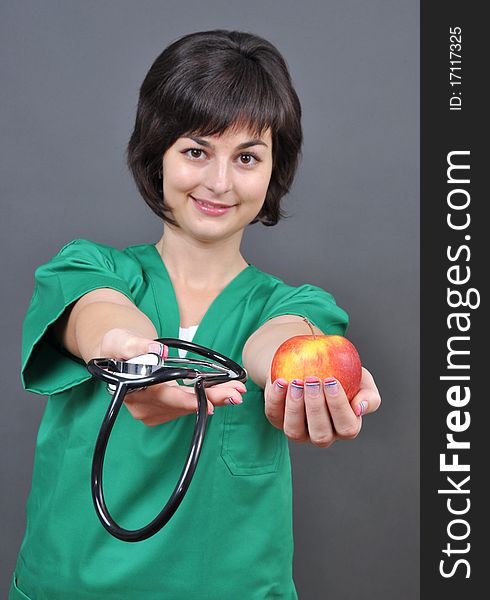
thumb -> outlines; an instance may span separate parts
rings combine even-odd
[[[163,344],[152,339],[139,336],[130,331],[122,329],[112,329],[105,333],[101,341],[100,348],[100,353],[103,357],[127,360],[144,354],[151,353],[157,354],[165,360],[168,355],[168,347]]]
[[[150,352],[156,354],[165,360],[167,359],[168,355],[168,346],[164,345],[163,343],[155,341],[153,341],[148,344],[148,352]]]

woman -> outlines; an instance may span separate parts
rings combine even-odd
[[[283,58],[271,43],[247,33],[218,30],[191,34],[173,43],[156,59],[142,84],[135,126],[128,148],[128,164],[143,198],[164,223],[163,235],[156,244],[143,244],[120,250],[86,240],[74,240],[36,271],[36,288],[24,322],[22,375],[25,389],[49,396],[38,439],[26,531],[13,580],[10,598],[131,599],[224,599],[297,598],[292,576],[291,476],[287,439],[327,447],[336,440],[354,438],[360,430],[362,415],[377,410],[380,399],[371,375],[364,369],[361,390],[350,404],[338,382],[327,386],[313,373],[304,381],[269,380],[273,352],[287,338],[309,332],[304,317],[313,323],[316,332],[344,334],[348,317],[328,292],[309,284],[293,287],[249,264],[239,251],[244,230],[250,223],[276,224],[281,216],[280,202],[293,181],[302,140],[300,105]],[[93,357],[110,356],[125,359],[161,348],[153,341],[159,337],[181,337],[212,348],[243,364],[250,377],[245,385],[239,382],[221,384],[208,390],[210,419],[199,465],[185,499],[166,527],[148,540],[131,545],[111,537],[99,523],[90,496],[90,470],[94,441],[109,399],[104,384],[89,375],[84,364]],[[192,388],[172,382],[128,395],[110,440],[104,475],[107,502],[117,522],[131,530],[152,520],[174,487],[185,459],[195,421],[196,399]]]

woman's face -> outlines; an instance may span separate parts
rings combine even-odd
[[[202,241],[215,241],[229,237],[244,229],[259,213],[264,202],[272,171],[272,142],[270,130],[265,131],[260,137],[254,137],[247,129],[226,130],[223,134],[203,137],[193,136],[179,138],[163,155],[163,191],[166,204],[172,209],[174,219],[183,231]]]

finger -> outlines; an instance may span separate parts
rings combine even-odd
[[[165,359],[168,355],[168,347],[149,338],[140,337],[135,335],[129,331],[122,329],[112,329],[105,334],[101,342],[100,352],[103,356],[125,360],[144,354],[151,352],[159,355]]]
[[[146,425],[155,425],[190,414],[195,411],[194,406],[192,409],[181,407],[169,407],[157,401],[148,401],[148,399],[140,399],[140,401],[135,400],[136,393],[124,399],[124,405],[134,419],[142,421]],[[142,396],[146,392],[139,392],[138,395]]]
[[[308,442],[308,433],[306,425],[306,420],[304,400],[304,381],[299,379],[294,379],[289,386],[286,397],[283,429],[287,437],[293,441],[300,443]]]
[[[241,394],[246,392],[246,389],[243,383],[239,382],[233,382],[231,383],[220,384],[206,388],[206,395],[211,408],[213,406],[219,406],[241,404],[243,403],[243,398]],[[194,387],[186,386],[181,386],[181,390],[185,393],[194,398],[197,406],[197,398]]]
[[[194,412],[197,410],[197,397],[193,389],[187,388],[183,386],[169,386],[165,383],[153,387],[157,388],[159,401],[168,408],[187,411],[185,413]]]
[[[141,420],[145,425],[153,426],[196,412],[198,407],[197,396],[193,389],[177,385],[173,381],[153,386],[145,390],[137,391],[125,397],[125,405],[134,419]],[[233,388],[221,389],[221,395],[229,397],[219,399],[221,404],[240,404],[242,399],[236,397],[241,395]],[[208,415],[214,414],[214,404],[206,397]]]
[[[209,401],[215,406],[232,405],[243,404],[243,399],[241,393],[235,387],[227,386],[214,386],[206,389],[206,394]]]
[[[148,346],[148,352],[154,353],[161,357],[164,360],[166,360],[168,356],[168,346],[166,346],[162,343],[157,341],[152,341]]]
[[[247,392],[247,390],[246,385],[242,382],[238,380],[232,380],[232,381],[221,383],[214,386],[212,387],[215,388],[231,387],[233,388],[242,394]],[[210,389],[212,388],[207,388]]]
[[[324,380],[324,389],[325,397],[335,433],[340,439],[354,439],[358,434],[361,427],[361,418],[355,414],[340,383],[334,377],[329,377]]]
[[[329,447],[335,440],[334,433],[323,391],[321,388],[321,380],[317,377],[309,376],[305,378],[304,397],[308,431],[311,442],[318,447]]]
[[[197,411],[198,405],[198,401],[197,396],[193,389],[189,389],[182,386],[176,386],[178,387],[172,386],[168,387],[164,395],[166,409],[170,409],[176,411],[176,416],[182,416]],[[210,415],[214,414],[214,406],[207,395],[206,401],[207,407],[207,414]],[[172,399],[170,402],[170,396]]]
[[[362,416],[376,411],[379,407],[381,403],[381,398],[373,378],[370,372],[363,368],[360,391],[356,395],[351,402],[352,409],[357,416]]]
[[[279,377],[272,385],[270,385],[265,398],[265,414],[269,421],[273,426],[282,430],[284,422],[285,402],[288,386],[288,381]]]
[[[141,420],[145,425],[153,426],[190,414],[195,413],[197,409],[197,398],[192,390],[188,394],[183,386],[176,386],[166,383],[153,386],[145,390],[140,390],[130,395],[126,396],[124,404],[134,419]],[[214,414],[214,408],[211,402],[207,401],[207,410],[208,414]]]
[[[132,412],[142,413],[150,411],[157,412],[161,409],[174,411],[178,410],[185,414],[194,411],[197,407],[195,394],[187,394],[182,386],[174,386],[167,383],[153,385],[143,390],[138,390],[130,394],[126,395],[124,402]]]

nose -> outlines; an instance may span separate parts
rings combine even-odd
[[[214,196],[222,196],[231,190],[232,186],[232,182],[229,162],[224,156],[222,159],[216,158],[210,162],[206,171],[205,185],[208,190],[213,193]]]

